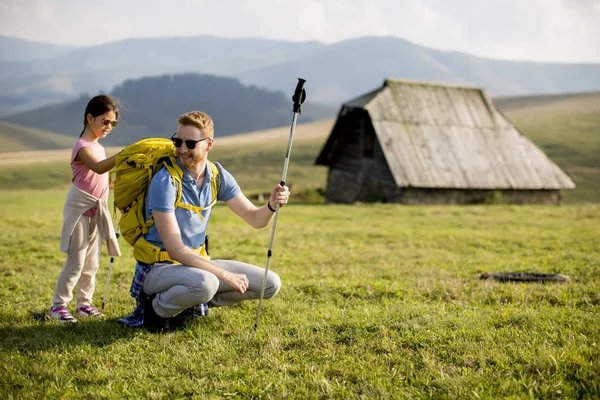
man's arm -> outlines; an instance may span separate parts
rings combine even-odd
[[[261,207],[257,207],[252,204],[242,192],[241,192],[226,203],[230,209],[250,225],[253,227],[258,229],[266,227],[272,219],[274,213],[268,208],[267,204]],[[289,188],[285,186],[278,185],[273,188],[269,199],[269,203],[274,210],[278,203],[281,207],[287,203],[290,195]]]
[[[194,252],[183,243],[180,230],[175,217],[174,213],[153,211],[153,215],[158,233],[168,253],[170,258],[179,262],[184,265],[202,269],[211,273],[231,287],[242,295],[248,288],[248,280],[246,275],[230,273],[218,267]]]

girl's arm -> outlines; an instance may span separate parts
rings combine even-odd
[[[99,160],[92,154],[91,150],[82,146],[74,160],[78,160],[82,162],[91,170],[98,174],[102,174],[109,171],[115,167],[116,154],[103,160]]]

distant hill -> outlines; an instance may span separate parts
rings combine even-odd
[[[78,49],[43,61],[17,62],[0,62],[0,116],[8,115],[14,112],[44,104],[63,101],[78,97],[82,93],[108,92],[124,81],[167,74],[198,73],[237,77],[238,72],[281,61],[296,59],[316,47],[326,46],[316,42],[297,43],[262,39],[228,39],[209,36],[195,37],[132,39]],[[296,77],[290,76],[292,88],[287,90],[293,90]]]
[[[0,35],[0,62],[18,62],[40,60],[64,55],[78,48],[74,46],[64,46],[40,42],[21,39],[8,36]]]
[[[108,92],[122,81],[166,74],[199,73],[232,77],[247,85],[256,85],[264,89],[288,92],[293,89],[295,77],[306,78],[312,101],[337,106],[342,102],[379,86],[384,79],[390,77],[472,85],[484,87],[494,96],[574,92],[600,90],[600,64],[573,64],[518,62],[487,59],[462,53],[441,51],[417,45],[403,39],[388,37],[364,37],[331,44],[316,42],[301,43],[258,39],[230,39],[207,36],[174,38],[132,39],[78,49],[40,61],[0,62],[0,116],[42,104],[76,98],[82,93]]]
[[[345,41],[316,50],[299,61],[286,61],[239,74],[243,82],[251,82],[264,87],[280,88],[288,74],[302,74],[310,82],[315,101],[331,104],[345,101],[379,87],[385,78],[397,78],[455,84],[463,84],[485,88],[492,96],[577,92],[600,90],[600,64],[571,64],[520,62],[486,59],[462,53],[441,51],[419,46],[402,39],[387,37],[367,37]]]
[[[281,92],[268,91],[254,86],[244,86],[234,79],[207,75],[191,74],[182,74],[129,80],[118,86],[110,93],[122,103],[121,110],[120,125],[102,142],[106,145],[126,145],[146,137],[168,137],[175,131],[177,117],[187,111],[200,110],[208,113],[214,118],[217,136],[222,136],[283,126],[291,122],[293,104],[291,98],[293,86],[288,96]],[[8,117],[4,120],[17,124],[62,133],[76,137],[80,134],[85,107],[91,96],[86,95],[75,100],[47,106]],[[337,110],[331,107],[308,103],[303,106],[302,122],[308,122],[334,116]]]
[[[524,96],[506,97],[499,97],[494,99],[495,105],[504,112],[517,111],[526,112],[534,108],[550,106],[551,109],[560,110],[564,113],[566,111],[572,112],[574,107],[582,111],[586,110],[590,111],[598,108],[598,101],[600,98],[600,92],[587,92],[585,93],[574,93]],[[551,107],[553,105],[556,107]]]
[[[74,143],[74,138],[49,131],[19,125],[3,121],[0,121],[0,153],[6,152],[29,151],[41,150],[62,149],[72,147]]]
[[[42,106],[65,98],[64,94],[57,94],[56,85],[62,79],[56,76],[48,78],[46,87],[37,84],[37,78],[40,74],[30,74],[23,69],[32,64],[41,65],[49,59],[63,56],[78,48],[73,46],[62,46],[46,43],[32,41],[0,35],[0,116]],[[35,88],[28,88],[32,81]],[[70,79],[62,78],[63,82]],[[15,87],[22,88],[14,91]],[[72,96],[68,94],[67,98]]]

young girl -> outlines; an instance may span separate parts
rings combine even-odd
[[[109,189],[109,172],[115,165],[116,155],[106,159],[105,148],[97,141],[106,137],[117,124],[119,112],[114,100],[107,95],[98,95],[89,101],[85,110],[83,131],[73,149],[71,156],[71,165],[73,173],[72,185],[66,199],[63,211],[63,224],[59,249],[67,254],[66,262],[58,278],[50,312],[50,317],[61,322],[77,322],[66,307],[73,297],[73,289],[77,285],[76,301],[77,305],[75,313],[77,317],[100,317],[104,315],[91,305],[95,284],[95,275],[98,269],[102,241],[107,240],[108,255],[119,256],[120,252],[107,204]]]

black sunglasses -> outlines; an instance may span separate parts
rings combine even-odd
[[[205,140],[210,139],[209,137],[206,137],[202,139],[198,140],[185,140],[178,138],[175,137],[176,133],[171,137],[171,139],[175,147],[177,148],[181,147],[184,142],[185,142],[186,147],[191,150],[195,148],[196,144]]]

